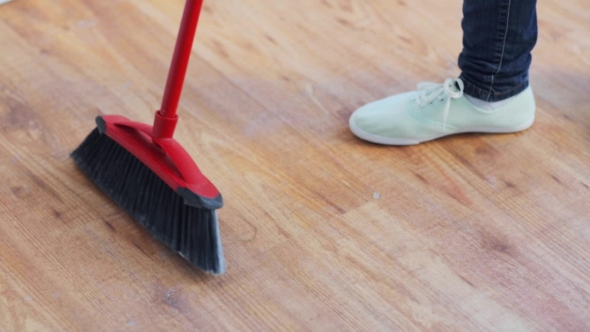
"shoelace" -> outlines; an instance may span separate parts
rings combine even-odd
[[[421,108],[428,104],[432,104],[437,98],[442,102],[446,101],[443,114],[443,132],[446,131],[446,124],[450,108],[451,100],[461,98],[464,92],[464,82],[459,78],[455,79],[449,78],[443,84],[439,84],[427,82],[419,83],[418,88],[419,93],[416,97],[416,102],[418,107]],[[458,85],[459,90],[456,89]]]

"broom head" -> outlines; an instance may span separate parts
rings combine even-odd
[[[161,129],[145,124],[131,121],[124,117],[113,115],[96,117],[97,127],[73,153],[72,157],[86,175],[103,191],[155,237],[197,267],[209,273],[220,274],[225,271],[225,264],[219,229],[217,210],[223,206],[222,196],[217,189],[201,172],[191,157],[177,141],[160,133]]]

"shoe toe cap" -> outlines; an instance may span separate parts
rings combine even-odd
[[[392,115],[392,111],[381,107],[371,107],[368,105],[359,109],[353,113],[350,119],[350,124],[351,128],[359,129],[367,133],[380,136],[385,136],[395,130],[396,122]]]

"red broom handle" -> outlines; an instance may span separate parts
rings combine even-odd
[[[202,6],[204,0],[187,0],[185,5],[184,12],[169,73],[166,87],[160,111],[156,114],[153,131],[154,136],[160,138],[172,137],[175,129],[178,118],[176,114],[182,92],[186,74],[191,54],[197,26]]]

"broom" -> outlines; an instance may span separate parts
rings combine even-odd
[[[125,117],[114,115],[97,116],[96,121],[97,127],[73,153],[72,157],[86,175],[103,191],[155,237],[197,267],[209,273],[220,274],[226,271],[216,210],[222,207],[222,197],[216,187],[202,174],[194,161],[181,145],[172,138],[178,119],[176,112],[180,98],[203,0],[187,0],[160,111],[156,112],[153,126],[129,120]]]

